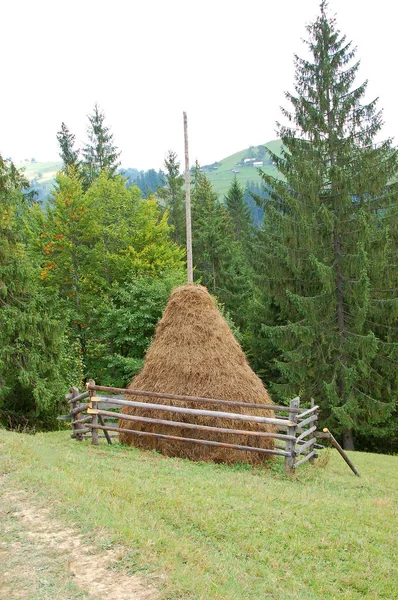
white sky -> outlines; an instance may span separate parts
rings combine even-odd
[[[257,145],[275,138],[275,121],[281,118],[279,106],[284,103],[283,91],[293,88],[293,53],[304,54],[301,38],[306,37],[305,26],[318,15],[319,0],[196,0],[107,0],[3,0],[1,8],[0,43],[2,90],[0,97],[0,153],[15,160],[34,157],[38,160],[58,160],[56,134],[63,120],[76,136],[78,145],[84,144],[87,119],[96,101],[103,109],[117,145],[122,152],[122,165],[141,169],[160,168],[168,149],[176,150],[183,164],[182,111],[188,112],[191,162],[210,163],[251,145]],[[385,135],[398,138],[397,82],[396,59],[397,53],[396,30],[398,6],[394,0],[330,0],[331,13],[337,13],[338,28],[359,47],[357,56],[362,62],[359,80],[369,78],[368,99],[380,96],[379,107],[384,109]]]

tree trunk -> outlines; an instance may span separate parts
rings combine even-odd
[[[341,207],[339,204],[340,197],[338,194],[338,188],[331,178],[331,190],[336,220],[333,232],[333,242],[334,264],[336,291],[336,315],[339,338],[339,354],[338,358],[344,370],[346,367],[347,359],[344,349],[344,336],[345,328],[344,305],[345,296],[344,283],[342,269],[342,256],[340,232],[339,228]],[[328,135],[330,168],[334,168],[335,163],[334,133],[336,125],[332,120],[332,106],[329,88],[327,91],[328,113],[327,118],[329,129]],[[345,387],[341,368],[338,369],[337,376],[337,388],[341,403],[344,403]],[[353,450],[354,448],[352,430],[345,429],[343,435],[343,443],[344,449]]]
[[[354,445],[354,441],[353,432],[351,429],[345,428],[343,434],[343,448],[346,450],[355,450]]]

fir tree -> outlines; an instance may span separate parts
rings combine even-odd
[[[70,167],[78,167],[79,163],[79,150],[74,150],[75,139],[75,135],[71,133],[63,121],[61,125],[61,130],[57,134],[57,138],[60,148],[60,156],[63,162],[63,170],[66,171]]]
[[[354,448],[354,434],[363,438],[387,434],[398,390],[397,369],[398,348],[391,319],[386,316],[397,305],[393,290],[396,285],[396,264],[392,264],[391,209],[396,197],[395,186],[390,185],[397,173],[396,155],[389,140],[376,146],[374,140],[382,125],[381,113],[377,111],[376,100],[367,104],[362,102],[367,84],[354,85],[359,65],[354,59],[356,50],[337,29],[335,19],[328,16],[327,3],[323,0],[317,20],[307,27],[309,38],[307,44],[312,59],[295,58],[295,94],[285,94],[292,105],[292,112],[283,111],[291,127],[278,125],[284,148],[281,156],[270,153],[284,179],[262,175],[270,198],[264,205],[265,215],[257,250],[258,287],[255,298],[256,328],[262,314],[261,333],[267,342],[266,359],[273,353],[279,378],[274,388],[285,400],[300,393],[305,400],[312,396],[322,405],[324,420],[341,435],[346,449]],[[389,268],[394,271],[384,292],[381,277]],[[377,313],[382,323],[379,329],[375,321]]]
[[[158,188],[157,193],[159,197],[163,200],[168,211],[168,222],[173,228],[173,238],[175,242],[181,245],[185,245],[186,236],[185,213],[184,175],[180,173],[180,164],[177,158],[177,154],[173,151],[169,151],[164,163],[166,169],[164,186]]]
[[[113,135],[110,131],[110,129],[104,125],[105,115],[95,103],[93,114],[89,116],[89,125],[87,131],[89,141],[84,147],[82,151],[84,159],[83,168],[85,189],[98,177],[103,169],[113,176],[120,164],[119,159],[120,153],[114,144],[113,139]]]
[[[54,425],[59,405],[66,385],[64,380],[66,360],[64,329],[66,323],[57,314],[57,298],[41,289],[38,270],[28,253],[24,231],[29,208],[22,193],[29,185],[14,166],[0,156],[0,422],[12,428],[21,426],[43,428]],[[77,381],[70,377],[70,384]]]
[[[225,198],[225,204],[232,221],[236,239],[244,245],[246,245],[252,236],[253,228],[251,213],[250,209],[245,203],[244,197],[245,195],[244,190],[240,185],[235,174],[235,176]]]
[[[216,295],[231,315],[235,323],[241,327],[245,326],[246,314],[244,308],[250,295],[251,279],[251,272],[240,241],[235,236],[232,221],[224,205],[219,202],[210,182],[205,174],[201,172],[198,164],[196,164],[193,179],[192,202],[192,227],[193,257],[196,275],[212,294]]]
[[[218,202],[218,198],[205,174],[200,171],[200,166],[196,164],[193,180],[192,201],[192,232],[193,254],[196,274],[211,293],[217,295],[220,289],[224,289],[224,281],[227,274],[227,265],[229,261],[231,236],[231,223],[224,207]]]

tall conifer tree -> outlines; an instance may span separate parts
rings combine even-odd
[[[200,171],[200,166],[196,164],[193,180],[192,201],[192,235],[194,263],[196,267],[196,275],[200,277],[203,284],[208,288],[210,292],[216,295],[225,287],[225,280],[227,276],[231,242],[231,223],[224,207],[218,202],[218,198],[205,174]]]
[[[113,135],[108,127],[104,124],[105,118],[104,112],[100,110],[99,106],[95,104],[93,114],[89,116],[89,125],[87,129],[87,133],[89,141],[84,147],[82,151],[84,159],[83,168],[85,189],[99,176],[103,169],[113,176],[120,165],[119,159],[120,153],[114,144]]]
[[[165,178],[165,182],[163,187],[158,187],[157,194],[164,202],[168,211],[168,222],[173,228],[173,232],[172,236],[174,241],[181,245],[185,245],[186,236],[185,213],[184,175],[180,173],[180,164],[177,158],[177,154],[173,151],[169,151],[164,163],[166,169]]]
[[[63,395],[66,357],[64,342],[65,323],[63,317],[57,314],[57,299],[40,288],[39,272],[27,251],[25,222],[28,218],[28,208],[23,192],[30,185],[11,162],[0,157],[0,423],[12,428],[22,426],[44,428],[54,425],[60,400]]]
[[[324,419],[342,435],[345,448],[354,448],[354,434],[363,439],[378,435],[391,420],[398,389],[397,368],[398,348],[392,322],[386,316],[396,305],[393,290],[396,285],[396,265],[392,264],[391,206],[396,202],[396,188],[390,184],[397,172],[397,160],[389,139],[377,146],[374,141],[382,126],[381,114],[377,109],[377,101],[362,103],[367,83],[354,85],[360,62],[354,62],[356,50],[337,29],[335,19],[328,15],[327,1],[320,4],[320,16],[307,27],[309,60],[295,56],[295,93],[286,95],[293,111],[282,111],[290,126],[277,125],[284,147],[281,157],[271,154],[283,178],[279,180],[263,174],[270,198],[264,205],[264,224],[259,236],[257,259],[259,285],[256,297],[256,319],[262,321],[262,332],[267,342],[267,352],[275,355],[279,381],[275,388],[284,399],[300,394],[307,399],[313,396],[322,406]],[[384,291],[381,279],[389,269],[395,271]],[[382,320],[381,327],[376,326],[376,315]]]
[[[57,134],[57,138],[60,148],[60,156],[63,162],[63,170],[65,171],[71,167],[78,167],[79,163],[79,150],[74,150],[75,139],[75,135],[71,133],[63,121],[61,125],[61,130]]]
[[[232,221],[236,239],[240,241],[243,245],[247,245],[248,241],[251,239],[253,231],[251,212],[249,208],[245,203],[244,196],[244,190],[240,185],[235,174],[235,176],[225,197],[225,204]]]
[[[251,289],[251,271],[241,242],[236,238],[232,220],[224,205],[219,202],[218,197],[206,175],[200,171],[198,163],[194,172],[192,198],[192,226],[193,256],[196,275],[211,293],[215,294],[226,307],[236,324],[244,329],[246,322],[246,314],[245,309]]]

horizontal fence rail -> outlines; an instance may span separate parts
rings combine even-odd
[[[129,420],[137,422],[141,422],[172,426],[181,428],[194,429],[206,431],[210,431],[243,435],[281,439],[283,440],[288,439],[295,440],[294,436],[273,433],[271,432],[263,432],[247,430],[242,430],[201,425],[177,421],[165,420],[139,416],[124,414],[122,416],[123,420]],[[114,413],[109,411],[90,409],[90,408],[86,411],[90,414],[96,414],[114,418]]]
[[[276,455],[286,456],[289,454],[285,451],[281,451],[256,447],[239,445],[230,443],[212,441],[194,438],[182,437],[156,433],[137,430],[133,430],[110,426],[93,425],[90,428],[101,430],[101,429],[134,435],[151,437],[159,439],[165,439],[169,440],[195,443],[203,445],[213,446],[240,450],[245,451],[260,452],[260,453]]]
[[[290,406],[248,403],[232,400],[225,400],[121,388],[96,385],[91,379],[85,392],[81,392],[76,388],[71,388],[66,398],[70,406],[69,414],[59,417],[60,421],[70,420],[73,438],[80,441],[90,437],[93,444],[97,445],[100,438],[105,438],[109,445],[121,433],[136,436],[150,437],[213,447],[219,447],[285,457],[285,472],[293,473],[297,467],[307,461],[312,462],[317,455],[317,449],[324,447],[316,441],[321,436],[316,427],[320,408],[311,401],[311,408],[300,407],[300,397],[295,398],[290,402]],[[139,414],[133,415],[115,412],[126,406],[139,410],[148,410],[188,416],[194,421],[198,417],[206,417],[252,423],[272,425],[275,430],[267,432],[232,428],[160,418],[147,417]],[[195,431],[204,431],[216,434],[244,435],[249,439],[274,438],[277,442],[273,448],[261,448],[253,446],[173,435],[172,431],[174,427]],[[266,416],[253,415],[212,409],[206,410],[144,401],[148,398],[205,404],[258,410],[267,412]],[[145,423],[170,427],[170,433],[161,433],[122,428],[114,421],[120,419],[136,423]],[[143,401],[128,400],[125,398],[132,395],[142,397]],[[96,395],[99,391],[109,395]],[[269,416],[270,412],[278,415]]]
[[[267,424],[276,425],[282,428],[288,428],[296,425],[295,423],[285,420],[268,417],[262,417],[229,412],[224,412],[209,410],[205,410],[185,408],[168,405],[148,403],[99,397],[93,396],[90,402],[104,402],[104,400],[108,400],[115,404],[119,404],[123,406],[129,406],[134,408],[143,409],[156,410],[195,416],[202,416],[225,419],[230,419]]]
[[[300,413],[305,411],[307,409],[299,409],[301,408],[291,410],[290,407],[278,405],[267,405],[228,400],[223,400],[210,398],[206,398],[194,396],[180,395],[140,390],[101,386],[90,383],[86,386],[90,392],[94,390],[110,392],[118,394],[139,396],[146,397],[151,397],[163,399],[168,399],[193,402],[210,403],[224,405],[237,406],[247,408],[256,408],[260,409],[271,410],[275,412],[279,411]]]

